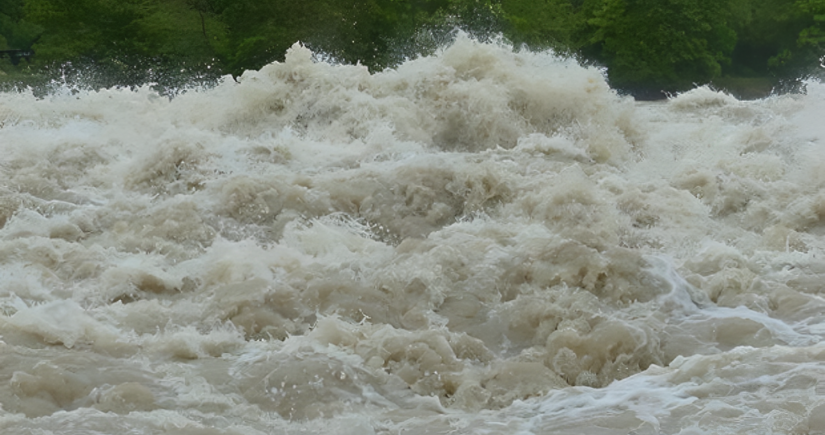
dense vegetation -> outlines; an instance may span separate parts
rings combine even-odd
[[[0,50],[34,49],[35,56],[24,62],[8,54],[0,62],[0,73],[6,81],[34,82],[83,73],[83,79],[102,86],[158,82],[173,85],[180,82],[208,81],[225,74],[237,75],[283,57],[287,47],[300,40],[316,51],[338,61],[364,64],[375,70],[395,65],[407,57],[429,52],[445,42],[454,28],[460,27],[482,38],[500,33],[516,45],[532,49],[552,48],[607,67],[612,85],[637,93],[682,90],[704,82],[727,83],[751,79],[761,82],[800,77],[816,70],[825,51],[825,0],[302,0],[1,0],[0,5]]]

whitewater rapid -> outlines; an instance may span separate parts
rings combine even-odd
[[[192,90],[170,100],[147,88],[54,93],[42,99],[25,92],[0,94],[0,429],[3,434],[498,434],[805,434],[825,431],[825,85],[812,81],[804,94],[745,101],[702,87],[662,102],[638,103],[611,90],[600,71],[548,53],[526,53],[461,37],[441,51],[380,73],[316,61],[308,49],[295,44],[284,60],[205,90]]]

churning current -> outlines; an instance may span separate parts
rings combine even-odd
[[[545,53],[529,53],[461,38],[440,52],[380,73],[316,61],[309,50],[295,44],[284,61],[169,100],[148,89],[55,93],[41,100],[28,93],[0,93],[0,428],[3,434],[173,434],[178,435],[350,434],[807,434],[825,430],[825,85],[808,82],[807,93],[745,101],[702,87],[662,102],[637,103],[610,90],[600,71]]]

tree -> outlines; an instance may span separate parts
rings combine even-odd
[[[472,18],[473,24],[483,25],[483,19],[489,17],[494,4],[489,0],[478,1],[472,0],[311,0],[300,2],[288,0],[211,0],[213,7],[227,27],[228,44],[221,54],[224,63],[232,74],[240,74],[245,69],[257,69],[270,62],[283,59],[284,53],[295,41],[301,41],[320,54],[342,62],[364,64],[375,70],[395,65],[407,55],[422,48],[415,41],[417,33],[423,28],[434,29],[441,24],[457,18],[466,17]],[[450,26],[459,24],[452,21]]]
[[[732,0],[731,5],[731,26],[737,34],[737,42],[732,55],[732,66],[726,70],[728,74],[738,76],[777,76],[788,75],[795,67],[792,53],[797,52],[797,39],[801,30],[810,24],[810,19],[797,5],[795,0]]]
[[[590,40],[590,49],[606,62],[611,83],[615,86],[633,90],[656,89],[671,91],[688,89],[695,84],[706,83],[721,73],[722,65],[728,62],[736,41],[736,34],[728,25],[726,3],[715,0],[603,0],[588,21],[593,30]]]
[[[818,59],[821,65],[825,64],[825,0],[798,0],[797,5],[801,10],[812,18],[813,23],[801,31],[797,39],[797,43],[805,54],[802,54],[806,61],[815,64]]]
[[[503,0],[501,5],[504,17],[508,24],[507,35],[511,41],[517,44],[525,44],[534,49],[552,48],[562,52],[579,50],[582,45],[582,38],[581,34],[587,25],[587,12],[582,1],[574,0],[548,0],[544,1],[528,0]]]
[[[683,90],[723,75],[734,76],[799,75],[800,68],[819,63],[825,44],[825,0],[303,0],[0,0],[0,49],[31,48],[37,51],[30,69],[54,75],[85,69],[84,81],[92,74],[100,82],[92,86],[131,85],[151,82],[184,83],[190,80],[210,80],[227,73],[236,75],[282,58],[289,47],[300,40],[322,57],[346,63],[360,63],[375,71],[398,64],[407,58],[427,54],[447,43],[458,27],[481,39],[490,38],[501,31],[514,43],[574,55],[606,66],[612,86],[635,93]],[[1,61],[4,69],[12,68],[7,61]]]
[[[142,14],[147,4],[142,0],[27,0],[24,7],[26,19],[43,27],[45,31],[35,45],[38,59],[44,62],[61,61],[86,56],[97,58],[112,57],[126,50],[123,44],[134,32],[133,22]]]
[[[38,26],[23,19],[23,0],[3,0],[0,4],[0,49],[29,49],[43,31],[42,27]]]
[[[131,86],[149,83],[161,83],[162,88],[170,89],[192,81],[215,80],[220,74],[220,68],[210,69],[215,63],[216,53],[226,44],[225,27],[201,0],[23,0],[23,18],[43,30],[33,45],[38,72],[71,80],[73,76],[80,76],[86,87]]]
[[[227,42],[226,27],[217,17],[206,0],[166,0],[146,3],[140,13],[131,23],[133,33],[123,42],[130,52],[145,58],[161,58],[167,61],[174,60],[175,65],[211,65],[215,63],[216,54],[225,48]]]

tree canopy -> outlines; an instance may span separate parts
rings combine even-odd
[[[0,3],[0,50],[34,50],[36,54],[30,61],[12,65],[9,59],[0,59],[0,73],[18,81],[47,76],[58,70],[65,74],[68,65],[88,67],[104,78],[102,85],[131,85],[161,80],[177,74],[180,81],[215,78],[223,74],[237,75],[281,58],[293,43],[300,40],[321,55],[342,62],[363,64],[376,71],[437,48],[454,28],[463,28],[480,37],[501,34],[518,46],[528,49],[553,49],[606,67],[612,85],[633,92],[648,90],[678,91],[726,77],[767,77],[775,80],[803,76],[818,67],[825,52],[825,0],[304,0],[5,0]]]

